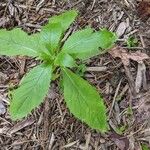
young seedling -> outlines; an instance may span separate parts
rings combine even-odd
[[[127,40],[127,43],[126,41],[128,48],[129,46],[129,48],[138,46],[138,39],[133,37],[129,37]]]
[[[88,27],[82,30],[77,31],[70,36],[64,43],[61,41],[63,37],[65,32],[71,24],[75,19],[77,15],[77,11],[72,10],[61,14],[61,15],[50,18],[48,24],[42,27],[40,33],[29,35],[20,29],[16,28],[10,31],[4,29],[0,30],[0,55],[15,56],[17,55],[24,56],[24,55],[36,58],[42,60],[40,65],[36,66],[23,77],[17,89],[12,91],[12,98],[11,98],[9,111],[12,119],[15,120],[25,117],[35,108],[42,102],[46,95],[48,91],[50,83],[52,79],[59,79],[55,73],[59,68],[60,72],[60,77],[63,81],[63,86],[64,98],[68,108],[73,115],[90,126],[91,128],[99,130],[103,132],[107,131],[108,127],[107,122],[106,109],[102,98],[96,90],[95,88],[90,85],[87,81],[83,79],[78,75],[73,72],[74,68],[78,67],[76,60],[85,60],[97,55],[103,52],[102,50],[108,49],[113,45],[116,40],[116,35],[113,33],[105,29],[95,32],[92,28]]]
[[[150,146],[148,146],[145,144],[141,144],[142,150],[149,150],[150,148]]]

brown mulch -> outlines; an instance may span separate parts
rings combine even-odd
[[[17,85],[24,74],[32,67],[36,65],[36,61],[30,58],[22,57],[9,58],[9,57],[0,56],[0,150],[60,150],[129,150],[142,150],[141,144],[150,145],[150,60],[148,59],[138,62],[133,59],[125,66],[121,59],[115,58],[110,52],[96,57],[87,62],[88,67],[85,76],[102,94],[105,100],[108,110],[110,130],[107,134],[103,134],[91,129],[71,115],[65,105],[62,94],[59,90],[59,86],[57,82],[53,83],[43,104],[33,111],[29,117],[21,121],[15,122],[11,121],[7,109],[9,105],[8,92],[11,89],[12,85]],[[77,29],[83,28],[88,25],[96,29],[102,28],[106,28],[117,33],[119,37],[117,44],[128,54],[128,58],[138,53],[143,53],[147,56],[150,56],[150,23],[149,12],[136,0],[57,0],[15,0],[17,1],[7,0],[0,2],[0,27],[3,28],[11,29],[15,27],[19,27],[29,33],[34,33],[40,31],[41,26],[47,23],[49,17],[54,15],[59,14],[65,10],[72,9],[79,9],[80,15],[72,26],[72,28]],[[131,36],[138,39],[138,45],[135,47],[128,47],[126,43],[127,39]]]

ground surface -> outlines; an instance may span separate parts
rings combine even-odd
[[[0,28],[9,28],[20,27],[29,33],[33,33],[39,31],[41,26],[47,22],[49,17],[62,12],[66,10],[74,8],[79,10],[80,14],[73,26],[71,28],[72,30],[82,28],[89,25],[96,29],[105,27],[115,32],[119,35],[119,39],[117,45],[125,49],[129,56],[138,56],[135,61],[134,57],[127,66],[123,60],[123,56],[119,55],[122,59],[114,58],[115,50],[92,59],[87,63],[88,67],[84,77],[94,85],[101,91],[108,109],[110,130],[107,134],[101,134],[91,129],[79,121],[70,114],[63,101],[63,97],[58,91],[57,83],[54,82],[44,103],[32,113],[32,115],[22,121],[12,122],[8,113],[7,110],[9,103],[7,96],[8,87],[13,84],[18,84],[23,74],[27,73],[27,70],[36,65],[36,63],[34,59],[22,57],[10,58],[0,56],[0,150],[35,150],[47,149],[57,150],[61,149],[76,150],[129,150],[142,150],[142,144],[150,145],[150,60],[148,59],[140,62],[142,56],[141,52],[146,55],[150,55],[150,21],[148,12],[145,14],[145,9],[148,5],[148,3],[143,7],[139,7],[140,13],[137,12],[137,7],[140,3],[135,0],[61,0],[57,1],[43,0],[16,0],[15,2],[11,0],[0,2]],[[131,36],[138,39],[137,47],[127,48],[126,39]]]

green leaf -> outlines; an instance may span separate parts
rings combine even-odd
[[[42,42],[44,42],[47,48],[51,54],[55,54],[54,53],[59,47],[59,42],[60,42],[63,31],[61,27],[61,24],[59,23],[51,23],[47,25],[42,28],[42,30],[40,34],[41,34],[41,38]]]
[[[61,25],[61,27],[63,30],[64,33],[75,19],[77,17],[78,13],[76,10],[69,10],[71,11],[67,11],[57,16],[53,16],[53,17],[49,19],[49,24],[58,23],[62,24]]]
[[[113,46],[117,39],[117,35],[115,33],[111,32],[106,29],[103,29],[98,32],[99,34],[98,33],[99,37],[99,44],[100,48],[104,49],[108,49],[112,47]]]
[[[78,118],[82,121],[88,124],[91,128],[96,129],[97,129],[103,132],[107,131],[107,124],[106,109],[102,99],[99,95],[95,88],[91,86],[88,82],[84,80],[77,75],[72,72],[68,69],[64,68],[63,71],[63,76],[64,94],[65,100],[68,107],[73,115]]]
[[[49,19],[49,23],[47,25],[43,26],[40,34],[41,36],[42,42],[44,42],[44,43],[51,54],[53,55],[56,50],[59,49],[60,45],[60,42],[64,32],[67,30],[70,25],[75,19],[77,15],[77,11],[73,10],[69,11],[67,11],[61,14],[62,15],[55,16]]]
[[[45,66],[44,64],[34,68],[24,77],[23,78],[20,84],[19,88],[18,88],[12,92],[12,99],[10,105],[10,111],[11,117],[13,120],[20,119],[23,117],[27,116],[28,112],[29,113],[42,102],[48,91],[50,82],[51,81],[52,71],[52,67],[50,66]]]
[[[22,30],[18,28],[17,28],[10,31],[8,31],[4,29],[0,30],[0,55],[5,55],[9,56],[22,55],[32,56],[34,57],[39,56],[39,53],[42,49],[42,51],[46,51],[44,46],[40,43],[39,39],[38,34],[37,34],[30,36]]]
[[[126,42],[128,47],[129,47],[129,48],[138,46],[138,39],[134,37],[133,38],[132,36],[128,38]]]
[[[114,42],[116,38],[115,36],[114,38],[114,34],[106,30],[104,30],[97,32],[93,32],[93,29],[89,28],[82,30],[76,32],[71,35],[65,43],[62,49],[62,51],[66,52],[70,54],[75,58],[84,59],[82,60],[90,58],[99,54],[103,51],[98,49],[101,48],[107,48],[111,47]]]
[[[80,64],[79,66],[78,64],[77,70],[75,72],[76,74],[82,77],[84,77],[85,73],[87,69],[86,65],[84,64]]]
[[[66,53],[60,52],[56,58],[54,64],[55,62],[55,65],[63,67],[71,67],[69,68],[76,67],[77,66],[75,61],[70,55]]]
[[[142,150],[150,150],[150,146],[149,148],[146,144],[142,144]]]

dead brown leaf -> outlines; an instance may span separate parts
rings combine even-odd
[[[150,1],[146,0],[147,1],[143,1],[139,2],[139,4],[137,8],[138,13],[139,17],[143,20],[147,20],[150,16]]]
[[[110,135],[111,140],[114,141],[114,142],[119,149],[122,150],[127,150],[129,147],[129,141],[127,137],[124,137],[114,132]]]
[[[128,66],[130,62],[130,59],[135,61],[139,63],[142,63],[143,60],[148,59],[149,59],[149,56],[146,54],[139,51],[133,52],[135,53],[130,53],[126,51],[127,50],[122,48],[118,46],[113,48],[112,48],[109,53],[115,58],[118,58],[116,57],[120,58],[125,66]]]
[[[115,58],[120,58],[124,66],[126,76],[127,76],[128,81],[131,92],[133,96],[135,96],[137,92],[137,89],[136,91],[134,80],[130,71],[130,59],[135,61],[139,63],[140,64],[144,63],[143,62],[143,60],[148,59],[149,59],[149,56],[146,54],[139,51],[134,52],[130,53],[126,51],[128,50],[122,48],[118,46],[113,48],[108,52]]]
[[[112,57],[116,58],[120,58],[122,60],[123,64],[128,66],[129,64],[129,60],[128,55],[126,50],[118,46],[113,48],[108,52],[112,55]]]
[[[144,60],[149,59],[149,56],[146,54],[139,51],[134,52],[136,53],[130,53],[128,56],[128,58],[138,62],[138,63],[142,63],[143,61]]]

